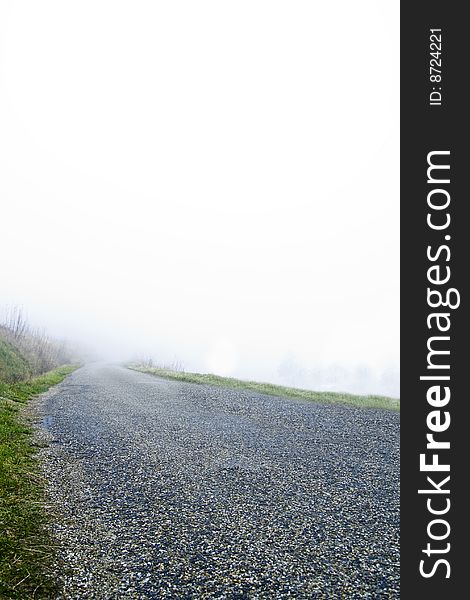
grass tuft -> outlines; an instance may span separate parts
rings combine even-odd
[[[233,389],[242,389],[270,395],[287,397],[322,403],[333,403],[350,405],[361,408],[367,408],[384,409],[396,411],[400,411],[400,399],[375,395],[356,395],[347,393],[327,392],[320,392],[265,383],[237,379],[210,374],[190,373],[159,368],[147,367],[133,364],[128,367],[139,372],[147,373],[172,380],[202,384],[213,385]]]

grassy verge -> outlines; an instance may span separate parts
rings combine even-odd
[[[28,361],[14,345],[5,339],[2,338],[0,330],[0,382],[6,381],[11,382],[22,381],[28,379],[31,375],[31,366]]]
[[[44,527],[43,506],[43,485],[34,456],[35,449],[32,442],[31,429],[21,414],[22,406],[35,395],[42,393],[62,380],[77,367],[73,366],[63,366],[28,381],[8,384],[0,381],[0,598],[18,599],[37,598],[53,598],[54,584],[47,578],[47,568],[52,555]]]
[[[152,368],[135,365],[128,365],[131,369],[169,379],[180,381],[213,385],[234,389],[243,389],[265,394],[294,398],[323,403],[335,403],[351,405],[363,408],[387,409],[396,411],[400,411],[400,400],[395,398],[372,395],[355,395],[346,393],[326,392],[319,392],[259,382],[241,380],[233,378],[223,377],[211,374],[190,373],[158,368]]]

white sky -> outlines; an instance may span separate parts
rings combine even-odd
[[[276,380],[278,365],[287,358],[306,371],[339,365],[347,369],[369,368],[375,376],[358,386],[364,391],[390,391],[376,381],[382,371],[399,365],[399,99],[398,74],[399,2],[356,1],[115,1],[1,1],[0,6],[0,304],[22,303],[33,321],[55,334],[85,340],[112,358],[147,352],[165,361],[177,356],[187,368]],[[353,377],[346,385],[358,389]]]

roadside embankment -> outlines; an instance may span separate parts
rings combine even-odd
[[[257,393],[286,397],[322,403],[333,403],[350,405],[361,408],[387,409],[396,411],[400,411],[400,399],[375,395],[358,395],[339,392],[320,392],[260,382],[248,381],[211,374],[205,374],[171,370],[164,368],[149,367],[133,363],[127,366],[131,369],[168,379],[185,382],[219,386],[232,389],[241,389],[250,390]]]
[[[23,320],[17,318],[14,323],[0,325],[0,598],[20,599],[53,597],[54,582],[48,578],[48,567],[52,550],[46,531],[43,511],[44,503],[44,487],[35,455],[36,449],[29,420],[26,413],[28,401],[62,381],[66,376],[76,369],[76,365],[62,364],[67,358],[64,346],[48,339],[44,334],[32,332]]]

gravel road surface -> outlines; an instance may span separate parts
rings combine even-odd
[[[134,599],[157,598],[231,599],[320,598],[399,598],[399,414],[390,412],[319,404],[209,386],[169,381],[115,366],[92,365],[80,369],[39,400],[40,430],[49,444],[41,453],[47,480],[53,533],[60,547],[57,569],[64,588],[59,598]]]

